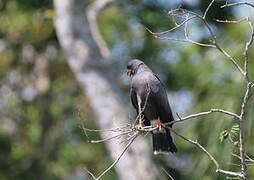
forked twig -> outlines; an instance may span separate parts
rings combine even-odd
[[[241,168],[241,172],[227,172],[223,170],[219,169],[218,165],[207,151],[200,146],[197,142],[191,140],[187,141],[199,147],[207,154],[217,167],[217,172],[219,172],[230,175],[242,178],[243,179],[248,179],[247,174],[247,166],[246,161],[249,159],[245,156],[244,141],[244,125],[246,110],[247,105],[250,98],[254,87],[254,83],[249,79],[248,72],[248,66],[249,58],[248,54],[250,47],[253,43],[254,39],[254,29],[253,25],[248,17],[242,18],[238,20],[233,21],[223,20],[214,20],[221,23],[238,23],[243,21],[247,21],[251,30],[251,34],[249,40],[245,43],[245,47],[243,53],[244,58],[243,63],[244,61],[243,67],[238,63],[236,59],[220,46],[213,31],[211,26],[206,20],[207,14],[215,0],[211,0],[203,16],[202,16],[197,13],[181,8],[177,8],[168,12],[169,16],[176,17],[174,16],[180,17],[184,20],[179,24],[176,23],[176,26],[167,31],[159,33],[155,33],[147,28],[148,32],[149,32],[156,38],[162,40],[169,40],[183,42],[188,42],[197,45],[205,47],[215,48],[223,54],[233,65],[242,75],[247,83],[246,91],[244,96],[239,115],[235,113],[223,110],[217,109],[212,109],[209,111],[190,115],[183,118],[179,118],[176,120],[165,124],[167,125],[198,117],[216,112],[220,112],[233,117],[239,120],[239,144],[240,158],[241,162],[240,164]],[[212,40],[211,44],[197,42],[189,38],[187,27],[187,23],[193,19],[200,19],[205,27],[208,31],[210,35]],[[184,38],[180,39],[179,38],[164,36],[163,35],[167,34],[174,30],[181,28],[184,27]],[[249,2],[237,2],[229,4],[227,3],[220,7],[222,8],[229,7],[241,5],[246,5],[254,7],[254,4]],[[186,14],[192,16],[189,18],[185,18]],[[149,131],[149,128],[144,130]]]
[[[221,6],[221,8],[232,7],[233,6],[246,5],[253,7],[254,7],[254,4],[249,2],[235,2],[237,3],[232,3],[228,4],[228,3],[224,5]]]
[[[181,135],[175,131],[173,129],[169,128],[172,132],[186,141],[196,146],[205,153],[214,164],[216,167],[216,172],[228,175],[240,177],[242,178],[243,176],[241,172],[239,172],[227,171],[220,168],[219,164],[215,158],[200,144],[196,141],[191,140]]]
[[[81,127],[85,133],[86,131],[89,132],[114,132],[125,131],[129,131],[129,130],[131,126],[130,124],[129,124],[122,126],[110,129],[90,129],[85,127],[83,123]]]
[[[119,138],[124,135],[126,135],[134,131],[132,130],[125,132],[109,137],[108,137],[104,139],[97,140],[93,140],[89,141],[92,143],[100,143],[110,140],[117,138]]]
[[[138,136],[139,134],[137,131],[134,137],[133,137],[125,147],[121,153],[111,165],[106,169],[97,177],[96,177],[90,172],[88,172],[92,177],[94,180],[98,180],[103,176],[115,166],[119,161],[124,154],[128,149],[130,146]]]

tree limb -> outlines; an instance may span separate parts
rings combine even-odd
[[[233,6],[246,5],[253,7],[254,7],[254,4],[249,2],[235,2],[237,3],[233,3],[222,5],[221,8],[232,7]]]

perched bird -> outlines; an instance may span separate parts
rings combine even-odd
[[[154,74],[150,68],[141,61],[136,59],[130,60],[127,65],[127,75],[132,77],[131,88],[130,94],[132,103],[138,114],[140,118],[138,123],[134,128],[141,129],[145,126],[151,125],[158,128],[152,131],[153,141],[153,148],[154,154],[171,152],[174,153],[178,151],[173,141],[168,128],[165,128],[165,124],[174,120],[168,100],[165,88],[159,78]],[[172,124],[168,126],[172,128]]]

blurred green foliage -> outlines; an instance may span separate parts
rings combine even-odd
[[[73,179],[84,178],[85,167],[96,175],[110,164],[110,159],[103,145],[95,145],[88,143],[80,127],[82,123],[91,128],[96,128],[88,102],[78,86],[66,62],[57,40],[53,24],[54,11],[51,0],[11,0],[0,13],[0,104],[1,112],[0,139],[0,179]],[[129,58],[139,58],[145,61],[162,79],[170,92],[186,91],[191,93],[191,102],[186,112],[181,112],[181,116],[193,113],[210,110],[212,108],[221,108],[235,112],[239,112],[245,86],[244,80],[228,60],[215,49],[204,48],[189,44],[156,40],[144,29],[147,27],[157,32],[165,30],[173,26],[172,20],[167,16],[166,11],[173,8],[174,4],[165,7],[163,3],[148,1],[119,1],[101,13],[98,21],[101,32],[112,52],[117,71],[121,72]],[[227,138],[230,133],[236,134],[237,130],[236,121],[220,114],[213,114],[198,119],[175,125],[177,130],[191,139],[196,139],[215,156],[223,168],[230,170],[239,170],[240,169],[227,163],[236,163],[239,161],[230,157],[230,152],[237,151],[236,145]],[[220,3],[213,6],[207,16],[215,29],[220,44],[243,64],[243,58],[242,53],[244,45],[250,34],[248,25],[244,23],[231,25],[212,23],[213,18],[226,19],[232,19],[237,18],[237,12],[232,9],[219,10]],[[191,158],[191,165],[187,171],[172,170],[165,161],[165,157],[155,157],[157,163],[163,164],[168,171],[174,175],[175,179],[225,179],[224,175],[216,174],[214,166],[202,152],[178,138],[175,139],[179,150],[178,156],[184,155]],[[253,139],[253,125],[254,105],[252,100],[248,112],[246,130],[246,150],[254,156]],[[209,1],[198,1],[197,5],[183,4],[183,6],[202,14]],[[252,47],[249,54],[250,64],[250,77],[254,80],[254,52]],[[209,39],[201,29],[196,35],[200,36],[199,41],[205,41]],[[115,171],[111,171],[103,179],[117,179]],[[129,86],[121,83],[119,84],[128,94]],[[250,177],[254,178],[253,167],[249,167]],[[91,138],[98,139],[98,134],[90,134]],[[202,29],[202,25],[193,23],[193,26]],[[182,30],[171,35],[179,37]],[[234,135],[232,141],[237,142],[238,138]]]

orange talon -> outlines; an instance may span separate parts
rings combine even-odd
[[[162,128],[165,128],[165,124],[163,124],[160,120],[159,118],[157,121],[157,126],[156,126],[159,130],[160,132]]]
[[[142,124],[138,124],[133,127],[137,130],[143,130],[144,129]]]

